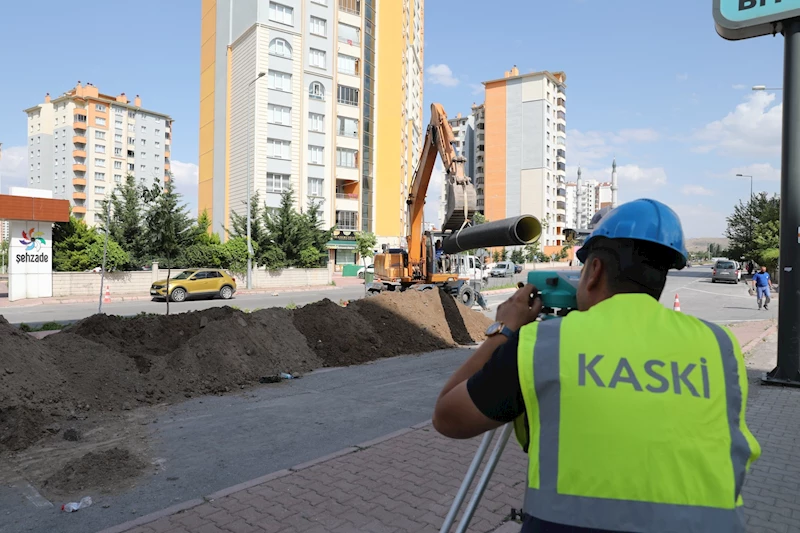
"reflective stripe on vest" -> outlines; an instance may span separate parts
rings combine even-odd
[[[592,368],[580,376],[562,374],[561,332],[565,319],[542,322],[520,334],[520,354],[532,354],[533,364],[529,371],[519,370],[528,417],[531,422],[528,482],[524,511],[535,517],[555,523],[580,527],[634,532],[662,533],[679,531],[683,533],[744,532],[741,491],[749,461],[761,452],[756,442],[753,452],[742,430],[743,395],[740,385],[739,366],[733,343],[725,330],[715,324],[703,322],[713,332],[720,351],[724,379],[727,419],[730,435],[731,492],[728,505],[711,506],[700,503],[678,504],[622,499],[612,494],[598,497],[604,488],[559,476],[559,454],[571,444],[558,442],[564,431],[562,424],[562,402],[569,402],[571,398],[562,396],[562,379],[584,379],[590,384],[595,375]],[[724,486],[725,471],[717,473],[721,478],[706,484],[703,479],[693,478],[691,460],[685,466],[680,464],[680,450],[676,449],[666,462],[685,467],[671,473],[673,481],[664,478],[663,483],[673,483],[675,491],[685,490],[689,497],[728,500],[708,487]],[[620,364],[608,384],[602,384],[602,389],[613,388],[615,378],[621,387],[636,381],[632,370],[623,375]],[[658,457],[654,457],[638,480],[658,478]],[[612,454],[617,450],[592,448],[596,444],[602,446],[603,442],[586,442],[578,444],[578,449],[591,449],[599,455]],[[625,483],[625,472],[610,472],[609,484]],[[561,467],[571,470],[570,478],[579,477],[580,473],[562,463]],[[583,371],[591,366],[591,357],[584,356]],[[675,439],[676,444],[692,446],[669,434],[665,440]],[[588,485],[596,493],[589,496],[581,493]],[[674,373],[676,392],[682,374]],[[706,444],[713,438],[713,434],[702,436]],[[626,429],[630,431],[648,431],[647,427]],[[708,377],[704,373],[705,386],[709,390]],[[619,424],[618,420],[608,420],[609,425]],[[654,388],[648,392],[668,392]],[[691,386],[684,375],[684,386]],[[639,454],[651,460],[644,451]],[[691,394],[700,400],[701,394]],[[616,417],[625,417],[622,411]]]

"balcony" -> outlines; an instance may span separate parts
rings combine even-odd
[[[562,111],[558,111],[557,114],[557,119],[559,119],[565,121],[566,121],[566,113]]]
[[[335,196],[335,205],[337,210],[346,211],[358,212],[358,197],[359,197],[357,193],[343,193],[337,192]]]
[[[81,144],[85,145],[87,143],[87,139],[84,135],[76,134],[73,137],[73,143],[76,144]]]
[[[75,172],[86,172],[87,169],[85,164],[78,163],[74,163],[72,166],[72,170]]]
[[[558,98],[556,104],[557,102],[557,106],[561,107],[565,107],[565,102],[564,98]]]
[[[87,128],[87,123],[84,119],[83,121],[75,120],[73,124],[73,129],[79,131],[85,131]],[[76,133],[76,135],[83,137],[85,136],[85,133]]]
[[[341,180],[352,182],[359,182],[360,180],[358,168],[342,167],[337,166],[335,171],[336,173],[336,179]]]
[[[72,156],[75,157],[86,158],[87,154],[85,150],[81,149],[74,149],[72,152]]]
[[[86,196],[87,197],[85,192],[80,192],[76,191],[74,192],[73,193],[73,199],[76,200],[86,200]]]
[[[557,157],[559,158],[566,159],[566,154],[565,150],[560,149],[558,150],[557,151]]]
[[[557,188],[557,196],[560,197],[566,197],[566,189],[564,188]]]
[[[348,13],[358,16],[360,16],[361,0],[338,0],[339,10]]]
[[[79,177],[77,176],[72,179],[72,183],[74,186],[78,186],[85,187],[87,183],[85,177]]]
[[[81,215],[77,218],[82,218],[86,213],[86,207],[83,205],[76,205],[72,207],[72,213],[77,215]]]
[[[565,210],[566,208],[566,202],[562,201],[557,201],[556,204],[557,209],[561,210]]]

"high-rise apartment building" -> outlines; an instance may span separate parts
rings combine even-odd
[[[43,103],[24,110],[27,115],[28,137],[28,187],[51,190],[54,198],[70,200],[74,217],[85,220],[90,225],[98,223],[97,212],[102,209],[102,203],[125,178],[126,174],[132,174],[141,182],[149,184],[155,179],[162,181],[169,178],[173,119],[168,115],[144,109],[138,94],[132,103],[124,93],[114,96],[100,93],[96,86],[78,83],[75,88],[55,98],[47,94]]]
[[[225,238],[231,212],[244,212],[249,180],[251,194],[257,193],[268,209],[278,207],[282,191],[293,189],[298,210],[312,201],[320,204],[326,221],[341,231],[331,247],[331,257],[339,264],[355,261],[353,231],[375,231],[381,243],[399,244],[405,235],[406,197],[424,135],[422,119],[422,0],[401,0],[377,4],[376,0],[267,0],[257,1],[207,0],[202,1],[199,178],[199,208],[211,217],[213,230]]]
[[[475,184],[474,172],[475,166],[475,124],[473,115],[463,117],[460,112],[454,117],[447,120],[453,132],[455,141],[453,145],[458,155],[464,157],[465,161],[464,172]],[[448,191],[447,182],[443,179],[441,192],[438,219],[435,223],[436,228],[441,228],[443,224],[446,211]]]
[[[471,110],[475,130],[473,155],[474,163],[474,173],[471,177],[476,188],[477,207],[480,212],[485,214],[485,144],[485,104],[475,105],[474,103]]]
[[[485,168],[483,194],[484,212],[487,219],[494,220],[526,214],[534,215],[542,221],[543,231],[540,242],[542,247],[563,245],[563,232],[566,222],[566,84],[566,75],[562,72],[551,73],[546,71],[523,74],[514,66],[503,78],[484,82],[486,96],[485,105],[485,141],[478,139],[475,144],[484,148]]]
[[[616,164],[614,161],[611,182],[599,182],[595,180],[583,180],[580,167],[578,171],[577,182],[568,182],[566,186],[566,228],[575,229],[587,229],[592,217],[600,210],[605,207],[612,207],[615,200],[613,193],[616,176]]]

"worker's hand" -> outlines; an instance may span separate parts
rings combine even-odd
[[[538,289],[533,284],[526,284],[517,290],[515,294],[505,302],[498,307],[496,315],[496,321],[501,322],[515,332],[523,326],[536,320],[542,309],[541,297],[530,298],[538,293]]]

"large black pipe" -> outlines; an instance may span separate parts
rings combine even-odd
[[[536,241],[540,237],[542,229],[541,223],[537,218],[530,215],[523,215],[516,217],[509,218],[469,227],[452,234],[443,240],[443,251],[447,254],[454,254],[473,249],[504,246],[526,245]]]

